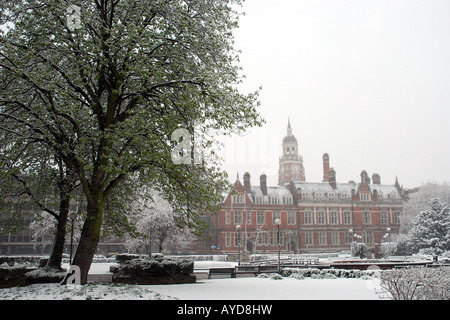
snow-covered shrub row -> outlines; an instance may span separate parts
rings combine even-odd
[[[307,268],[303,269],[297,268],[284,268],[282,271],[282,275],[285,277],[289,277],[298,279],[302,279],[306,277],[310,277],[316,279],[323,279],[346,278],[359,278],[363,276],[368,277],[378,277],[378,270],[371,270],[337,269],[327,269]]]
[[[171,255],[166,257],[186,259],[187,259],[195,261],[215,261],[224,262],[228,261],[228,255]]]
[[[439,268],[411,268],[387,270],[383,271],[380,277],[380,286],[388,293],[390,298],[394,300],[450,300],[450,267],[441,267]]]
[[[0,256],[0,265],[6,263],[10,266],[20,265],[31,266],[41,266],[45,265],[48,259],[48,257],[36,256]]]
[[[283,279],[283,275],[282,277],[281,275],[277,273],[273,273],[269,274],[269,275],[265,273],[262,273],[258,275],[257,278],[269,278],[273,280],[281,280]]]
[[[25,279],[26,265],[20,265],[10,266],[5,262],[0,265],[0,288],[4,288],[9,287],[20,285],[24,285],[26,278]]]
[[[53,269],[45,268],[38,268],[38,269],[31,271],[30,271],[25,274],[27,283],[60,283],[66,275],[66,271],[57,270]]]
[[[162,275],[164,276],[169,275],[190,275],[193,271],[194,263],[192,260],[184,259],[168,258],[160,255],[158,256],[153,256],[152,259],[143,259],[137,258],[133,259],[123,260],[124,257],[119,258],[120,264],[116,271],[116,276],[137,277],[157,276]]]

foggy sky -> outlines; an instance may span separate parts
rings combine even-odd
[[[383,184],[394,184],[396,176],[404,187],[411,188],[427,182],[450,182],[450,2],[445,0],[348,1],[332,0],[247,0],[241,10],[247,14],[240,18],[240,27],[235,33],[235,48],[241,50],[240,63],[247,80],[240,87],[243,92],[252,92],[262,85],[260,113],[267,123],[262,129],[250,129],[247,136],[228,139],[224,149],[225,167],[232,182],[238,173],[250,172],[254,186],[259,183],[259,174],[267,173],[269,185],[277,185],[278,163],[281,152],[281,140],[286,133],[287,121],[290,116],[293,133],[299,142],[299,152],[303,157],[307,182],[322,182],[322,153],[330,154],[330,166],[335,169],[338,182],[359,181],[361,170],[366,170],[368,174],[379,173]]]

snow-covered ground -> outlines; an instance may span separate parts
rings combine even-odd
[[[247,277],[234,279],[209,279],[200,281],[194,284],[164,285],[128,285],[111,283],[99,284],[90,284],[83,286],[62,286],[58,284],[38,284],[25,287],[19,287],[4,289],[0,289],[0,300],[84,300],[88,299],[115,300],[169,300],[173,299],[188,300],[376,300],[382,298],[374,280],[352,279],[307,279],[299,280],[285,277],[281,280],[254,278]]]
[[[381,290],[377,284],[377,279],[364,280],[360,278],[350,279],[316,279],[306,278],[302,280],[287,278],[280,280],[274,280],[269,278],[239,277],[235,279],[227,278],[220,278],[206,279],[199,277],[196,284],[162,285],[128,285],[111,283],[95,284],[90,284],[83,286],[62,286],[58,284],[39,284],[23,287],[0,289],[0,300],[26,299],[31,300],[60,300],[64,299],[83,300],[87,299],[118,300],[161,300],[179,299],[184,300],[331,300],[371,300],[384,298],[379,294]],[[200,261],[193,267],[198,270],[205,268],[221,266],[234,266],[233,262]],[[110,263],[95,263],[91,265],[90,275],[108,274]]]

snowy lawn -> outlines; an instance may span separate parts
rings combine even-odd
[[[25,287],[20,287],[5,289],[0,289],[0,300],[24,299],[29,300],[99,300],[162,300],[178,299],[183,300],[375,300],[381,297],[376,293],[381,290],[376,284],[376,280],[350,279],[311,279],[307,278],[300,280],[289,278],[278,280],[248,277],[233,279],[216,279],[202,280],[194,284],[164,285],[129,285],[109,283],[101,284],[90,284],[83,286],[61,286],[57,284],[38,284]]]
[[[377,300],[382,298],[376,293],[382,289],[376,286],[376,280],[348,279],[307,279],[300,280],[289,278],[284,278],[281,280],[275,280],[268,278],[263,279],[259,278],[238,278],[236,279],[216,279],[204,280],[194,284],[168,285],[155,285],[151,288],[162,295],[169,296],[177,298],[181,300]]]
[[[379,280],[375,279],[365,280],[361,278],[314,279],[308,278],[301,280],[290,278],[285,278],[278,280],[268,278],[240,277],[235,279],[225,278],[202,279],[198,276],[196,284],[158,285],[130,285],[110,283],[93,283],[83,286],[62,286],[58,284],[38,284],[22,287],[0,289],[0,300],[12,300],[16,299],[25,300],[110,300],[169,300],[173,299],[188,300],[374,300],[383,298],[377,293],[382,290],[377,284]],[[194,269],[203,270],[212,267],[230,267],[236,264],[232,262],[218,262],[195,262]],[[93,263],[89,274],[94,276],[108,274],[111,263]]]

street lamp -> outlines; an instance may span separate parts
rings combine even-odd
[[[281,220],[276,218],[274,222],[276,226],[277,224],[277,238],[278,256],[278,272],[280,273],[281,270],[280,265],[280,236],[279,229],[281,222]]]
[[[73,241],[74,225],[74,221],[75,221],[77,217],[77,213],[74,211],[73,211],[69,213],[69,217],[72,223],[71,226],[71,235],[70,250],[70,254],[69,265],[72,265],[72,255]]]
[[[351,257],[353,257],[353,241],[354,243],[353,229],[349,229],[349,233],[352,237],[351,246]]]
[[[236,229],[238,233],[238,266],[240,266],[240,254],[241,240],[240,233],[241,225],[236,225]]]
[[[391,228],[388,227],[386,230],[388,239],[389,244],[391,241],[390,240],[390,236]]]

